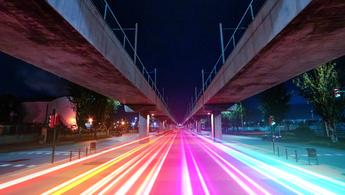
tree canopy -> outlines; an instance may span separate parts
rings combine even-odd
[[[268,121],[269,116],[273,115],[276,122],[281,122],[284,118],[286,114],[289,110],[289,103],[291,96],[291,94],[289,93],[284,85],[278,85],[261,93],[259,97],[260,97],[261,104],[259,107],[262,113],[265,120],[266,121]]]
[[[338,76],[337,72],[335,68],[336,64],[331,62],[322,65],[317,68],[298,77],[293,81],[300,90],[300,94],[306,98],[313,106],[316,112],[322,119],[325,123],[326,135],[332,138],[333,141],[337,141],[336,134],[336,122],[340,120],[343,115],[343,111],[345,107],[345,103],[344,98],[340,99],[336,99],[334,96],[334,89],[340,87],[340,80]]]
[[[119,101],[111,99],[83,87],[79,86],[75,84],[71,84],[69,89],[70,95],[70,101],[75,104],[76,114],[76,118],[78,127],[84,127],[85,123],[89,117],[92,117],[95,122],[95,126],[104,125],[108,128],[112,123],[114,119],[114,115],[119,107],[120,103]]]

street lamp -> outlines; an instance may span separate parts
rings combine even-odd
[[[91,124],[91,126],[93,122],[93,118],[90,117],[88,120],[89,124]]]

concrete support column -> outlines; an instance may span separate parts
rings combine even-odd
[[[211,136],[212,140],[215,140],[215,131],[214,118],[214,114],[211,114]]]
[[[148,114],[146,119],[140,115],[139,116],[139,120],[138,124],[139,130],[139,137],[141,138],[147,136],[148,136],[149,132],[149,128],[150,114],[149,116]]]
[[[146,120],[146,130],[147,134],[149,134],[150,124],[150,116],[148,113]]]
[[[162,130],[165,130],[166,121],[164,120],[162,124]]]
[[[219,143],[222,139],[222,125],[221,114],[220,114],[216,116],[214,120],[214,131],[215,141],[219,141]]]

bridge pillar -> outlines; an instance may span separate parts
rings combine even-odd
[[[214,118],[214,114],[211,114],[211,136],[212,140],[216,141],[215,140],[215,129]]]
[[[221,142],[222,138],[222,125],[221,114],[217,115],[216,114],[214,121],[214,126],[215,124],[214,131],[215,131],[214,133],[215,139],[213,140],[220,142]]]
[[[164,120],[163,119],[162,126],[162,130],[165,130],[166,121]]]
[[[150,115],[148,115],[147,114],[146,119],[140,115],[139,116],[139,120],[138,124],[139,132],[139,137],[142,138],[148,136],[149,132],[150,119]]]
[[[215,115],[217,114],[211,114],[211,137],[213,141],[218,141],[219,143],[222,139],[222,127],[221,114]]]

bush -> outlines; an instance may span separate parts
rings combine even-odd
[[[303,124],[302,124],[294,130],[294,135],[299,138],[302,139],[307,139],[315,136],[314,130],[313,132],[307,125]]]

